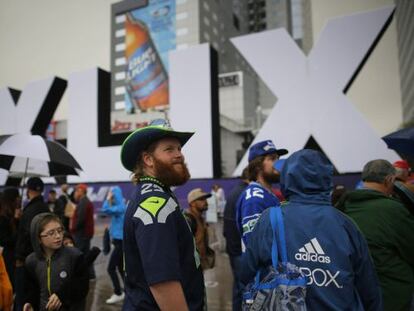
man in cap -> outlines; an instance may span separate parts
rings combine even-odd
[[[92,203],[87,196],[87,192],[88,186],[85,184],[79,184],[75,187],[74,198],[77,204],[72,218],[71,231],[76,247],[81,250],[84,254],[88,253],[91,247],[91,241],[93,237],[94,233],[94,208]],[[94,279],[94,273],[92,268],[90,277]]]
[[[164,120],[157,120],[146,127],[138,129],[127,137],[123,144],[121,151],[121,160],[124,167],[133,173],[133,179],[137,183],[135,193],[128,205],[125,216],[124,231],[125,277],[125,298],[123,310],[203,310],[205,304],[204,297],[204,283],[199,256],[196,250],[193,235],[179,206],[178,201],[170,187],[184,184],[190,177],[181,149],[194,133],[174,131]]]
[[[247,246],[248,238],[260,216],[264,210],[272,206],[280,205],[279,199],[275,195],[272,190],[272,183],[278,182],[280,174],[274,167],[274,163],[279,157],[288,153],[287,149],[277,149],[271,140],[267,140],[256,143],[250,147],[248,158],[248,178],[251,182],[241,194],[237,204],[237,219],[238,225],[242,238],[243,246]]]
[[[211,268],[214,263],[214,251],[208,247],[208,232],[207,225],[203,217],[203,212],[205,212],[208,208],[207,198],[213,196],[209,193],[204,192],[201,188],[195,188],[188,193],[187,198],[189,206],[185,213],[186,218],[189,224],[195,238],[196,246],[200,256],[201,264],[203,270]]]
[[[396,172],[396,179],[394,183],[394,192],[393,197],[399,199],[408,210],[414,215],[414,185],[413,180],[410,180],[411,169],[408,162],[405,160],[400,160],[393,163],[393,167],[395,168]]]
[[[43,181],[37,177],[32,177],[27,180],[26,187],[27,190],[26,194],[29,201],[25,207],[21,216],[18,230],[15,254],[16,261],[15,280],[16,304],[16,309],[21,310],[23,306],[25,277],[24,274],[24,263],[27,256],[33,252],[30,236],[30,227],[32,220],[37,214],[50,212],[48,206],[44,201],[42,194],[44,187]]]
[[[70,199],[68,194],[69,186],[68,184],[63,184],[61,186],[60,185],[61,193],[56,202],[54,213],[60,217],[64,226],[67,231],[69,230],[69,222],[70,218],[65,215],[65,209]]]
[[[391,197],[396,176],[395,168],[388,161],[380,159],[368,162],[363,169],[362,176],[363,188],[347,193],[339,202],[339,208],[354,220],[367,240],[371,255],[373,259],[382,290],[384,305],[384,310],[409,310],[414,288],[414,254],[412,246],[414,239],[414,217],[399,201]]]

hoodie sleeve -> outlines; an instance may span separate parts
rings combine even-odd
[[[104,213],[111,216],[122,215],[124,214],[126,210],[126,206],[124,202],[120,188],[116,187],[114,187],[112,191],[113,195],[113,198],[111,203],[110,201],[106,199],[101,210]]]
[[[33,253],[28,257],[27,257],[25,261],[24,272],[24,303],[30,303],[34,310],[39,310],[40,300],[40,286],[34,272],[35,268],[35,254]]]
[[[111,204],[108,200],[105,200],[103,206],[101,210],[101,212],[111,216],[114,215],[121,215],[125,213],[125,209],[126,209],[125,205],[122,201],[121,203],[115,201]]]
[[[69,282],[67,282],[56,292],[56,296],[57,295],[64,305],[70,305],[74,301],[82,300],[87,296],[89,289],[89,276],[88,271],[90,265],[85,265],[85,258],[83,254],[79,253],[76,258],[73,271],[73,275]]]
[[[370,255],[367,243],[364,237],[354,224],[350,220],[345,224],[346,230],[349,234],[354,247],[352,259],[354,273],[355,275],[354,280],[355,287],[356,287],[365,310],[383,310],[382,301],[382,297],[381,290],[372,259]]]
[[[249,237],[249,243],[245,252],[242,256],[242,269],[240,277],[242,284],[248,284],[253,279],[259,269],[269,266],[271,263],[271,247],[273,238],[269,215],[269,208],[263,212],[263,213]]]

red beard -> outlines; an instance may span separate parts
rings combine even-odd
[[[187,182],[190,178],[190,174],[186,165],[183,161],[176,162],[172,164],[168,164],[154,157],[154,165],[156,178],[160,180],[164,185],[169,186],[178,186],[183,184]]]

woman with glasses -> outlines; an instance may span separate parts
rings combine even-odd
[[[71,310],[82,311],[85,307],[85,300],[89,289],[88,268],[84,263],[83,254],[76,248],[63,246],[64,227],[59,217],[51,213],[41,213],[34,218],[31,224],[31,241],[34,251],[26,259],[25,264],[27,275],[26,289],[25,291],[26,295],[24,311],[37,310]]]

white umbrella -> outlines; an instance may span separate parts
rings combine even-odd
[[[78,163],[70,153],[59,143],[47,140],[38,135],[22,134],[17,134],[13,135],[4,135],[0,136],[0,167],[8,171],[10,177],[43,176],[55,176],[78,175],[82,169]]]

